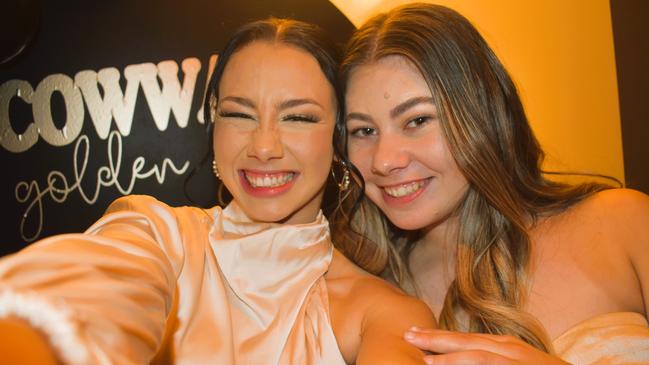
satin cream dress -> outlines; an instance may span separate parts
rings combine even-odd
[[[264,224],[251,222],[234,202],[224,209],[172,208],[150,197],[130,196],[119,199],[111,205],[106,215],[84,233],[60,235],[42,240],[15,254],[0,260],[0,317],[16,316],[27,321],[45,335],[65,364],[174,364],[183,365],[228,364],[254,365],[271,364],[345,364],[330,325],[327,290],[323,275],[328,270],[333,250],[325,217],[320,213],[314,223],[301,225]]]
[[[644,316],[638,313],[625,312],[603,314],[582,322],[567,331],[552,342],[558,356],[574,365],[607,365],[622,364],[626,365],[637,364],[649,364],[649,329],[647,321]]]

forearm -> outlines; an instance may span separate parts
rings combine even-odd
[[[0,319],[15,318],[32,327],[55,352],[61,363],[86,365],[105,362],[109,358],[111,363],[148,363],[160,348],[173,302],[176,282],[176,275],[167,250],[182,246],[172,211],[149,199],[122,199],[112,206],[112,213],[105,216],[83,234],[68,234],[50,237],[33,244],[19,253],[0,259]],[[155,212],[171,219],[161,220]],[[41,362],[20,362],[25,364]]]

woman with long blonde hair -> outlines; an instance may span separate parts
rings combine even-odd
[[[646,320],[649,309],[649,197],[639,192],[593,183],[570,185],[549,180],[541,168],[544,155],[530,127],[513,81],[488,45],[468,20],[449,8],[428,4],[409,4],[372,18],[357,30],[348,45],[341,72],[345,97],[345,144],[349,158],[364,180],[365,195],[354,221],[356,229],[378,244],[383,253],[375,255],[375,265],[384,269],[385,275],[426,302],[437,316],[441,330],[412,329],[404,335],[413,343],[432,354],[425,359],[432,364],[532,364],[594,363],[598,361],[649,362],[649,331]]]

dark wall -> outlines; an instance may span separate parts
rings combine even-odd
[[[623,145],[625,179],[628,187],[640,190],[649,194],[649,20],[649,2],[644,0],[610,0],[615,48]]]
[[[111,201],[124,194],[149,194],[171,205],[195,205],[210,206],[215,203],[215,181],[209,166],[198,165],[208,148],[205,126],[199,118],[211,56],[217,54],[234,29],[246,22],[270,16],[289,17],[316,23],[326,29],[335,41],[343,43],[355,28],[328,0],[240,0],[234,1],[196,0],[188,1],[166,0],[61,1],[17,0],[0,2],[0,172],[1,237],[0,256],[17,250],[40,238],[59,233],[83,231],[99,218]],[[194,167],[199,169],[196,177],[189,181],[190,197],[184,195],[184,183]],[[116,114],[120,116],[122,127],[118,128]],[[115,77],[119,79],[110,83],[106,78]]]

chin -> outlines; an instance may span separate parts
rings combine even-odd
[[[427,226],[427,222],[422,222],[412,218],[414,217],[410,214],[402,216],[401,215],[397,216],[393,216],[386,214],[386,216],[392,224],[400,229],[408,231],[412,231],[421,229]]]
[[[412,222],[406,221],[401,221],[397,222],[391,220],[392,224],[402,230],[409,231],[413,231],[421,229],[426,226],[425,225],[419,224],[413,224]]]
[[[254,221],[270,223],[275,223],[280,222],[288,218],[289,214],[284,214],[275,210],[260,210],[256,209],[255,211],[250,214],[247,214],[250,219]]]

